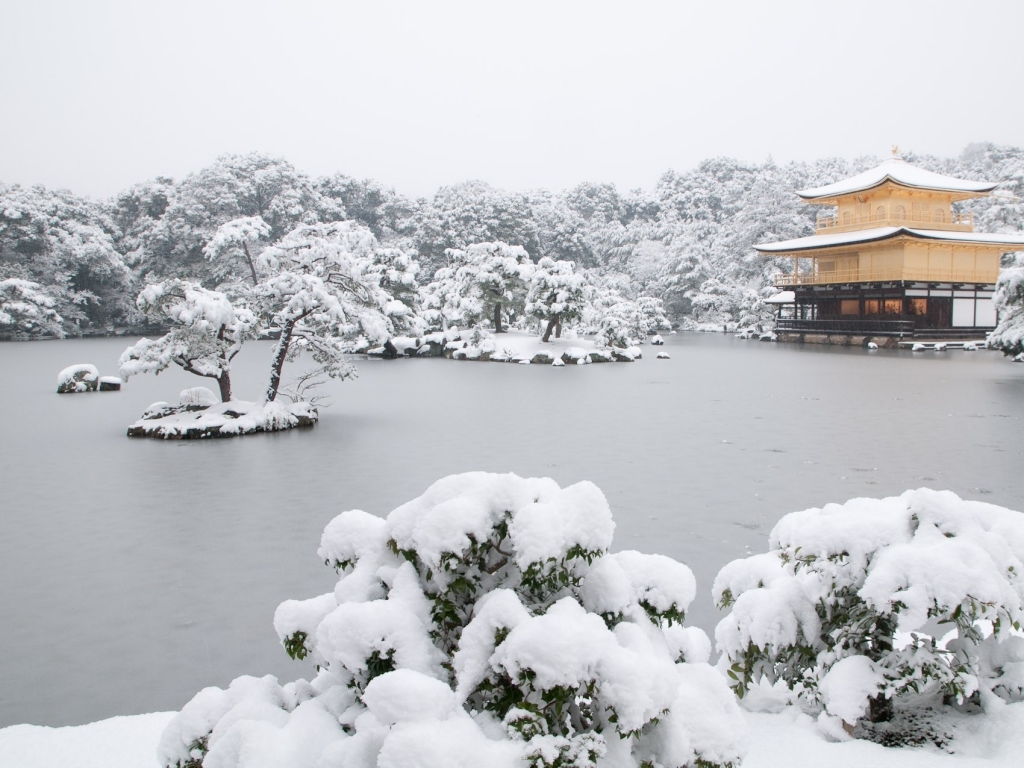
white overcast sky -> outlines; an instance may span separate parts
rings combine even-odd
[[[0,182],[56,186],[102,198],[155,175],[185,176],[222,154],[260,151],[282,156],[312,176],[337,172],[381,181],[410,196],[429,196],[441,185],[477,178],[508,189],[563,189],[587,180],[649,189],[666,169],[689,170],[704,157],[729,156],[752,162],[886,154],[894,142],[909,150],[952,157],[974,140],[1024,145],[1024,0],[829,3],[825,2],[437,2],[201,2],[0,0]]]

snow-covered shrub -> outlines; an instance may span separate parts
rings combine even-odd
[[[732,608],[716,629],[716,640],[736,692],[742,696],[754,683],[783,681],[807,700],[824,704],[826,711],[852,725],[869,710],[872,722],[890,717],[893,698],[929,695],[960,703],[976,694],[982,705],[991,694],[1014,700],[1024,692],[1024,640],[1019,636],[1024,596],[1024,515],[995,505],[962,500],[952,493],[921,489],[888,499],[858,499],[786,515],[771,531],[769,552],[728,563],[716,577],[712,593],[719,606]]]
[[[506,766],[705,766],[737,764],[742,717],[723,677],[706,663],[711,643],[701,630],[681,626],[696,586],[690,569],[670,558],[629,551],[609,554],[614,525],[605,496],[588,481],[562,489],[552,480],[472,472],[445,478],[383,519],[355,509],[341,514],[326,527],[318,554],[342,575],[333,591],[314,599],[281,603],[273,624],[290,656],[316,664],[316,678],[280,686],[271,678],[239,678],[226,691],[212,688],[200,692],[169,725],[159,747],[164,766],[336,765],[349,767]]]

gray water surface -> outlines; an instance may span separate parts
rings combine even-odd
[[[360,361],[360,379],[329,386],[333,403],[313,430],[206,442],[166,442],[125,438],[125,428],[154,400],[176,400],[179,390],[205,382],[176,370],[132,379],[121,393],[54,395],[56,373],[71,363],[90,362],[112,375],[125,339],[0,344],[0,724],[73,725],[121,714],[178,709],[201,687],[226,684],[240,674],[275,674],[283,681],[314,675],[309,663],[289,661],[272,628],[273,611],[283,599],[312,597],[332,589],[336,576],[315,557],[320,532],[337,513],[354,507],[383,515],[447,474],[479,469],[553,478],[564,486],[588,478],[599,485],[610,501],[617,525],[614,547],[666,554],[687,563],[696,573],[699,595],[688,618],[711,633],[717,618],[708,594],[716,571],[729,560],[765,550],[772,525],[787,512],[859,496],[882,497],[925,485],[1024,511],[1021,479],[1024,368],[989,352],[910,353],[765,344],[718,335],[682,334],[666,337],[671,360],[648,358],[636,363],[556,368],[430,360]],[[250,344],[236,360],[235,396],[254,399],[264,384],[270,344]]]

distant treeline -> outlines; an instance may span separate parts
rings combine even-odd
[[[875,157],[754,165],[726,158],[707,159],[689,172],[666,171],[653,190],[618,191],[613,184],[585,183],[563,192],[505,192],[477,180],[441,188],[431,199],[407,197],[376,182],[340,175],[312,179],[281,158],[252,154],[227,156],[182,179],[158,178],[136,184],[113,199],[96,201],[62,190],[0,184],[0,280],[29,281],[52,302],[64,333],[71,336],[142,325],[134,300],[145,284],[178,277],[213,288],[246,276],[243,260],[208,260],[203,250],[222,224],[243,217],[261,217],[271,229],[264,245],[272,244],[299,225],[354,220],[370,228],[380,246],[400,250],[418,262],[417,279],[426,285],[447,262],[446,251],[488,241],[523,247],[532,260],[570,261],[626,296],[660,298],[669,317],[679,323],[743,324],[761,319],[774,276],[788,265],[755,254],[754,243],[812,235],[817,208],[802,203],[793,190],[835,182],[879,163]],[[1009,232],[1024,229],[1024,149],[980,143],[969,145],[957,159],[905,154],[906,161],[952,176],[1001,182],[1000,193],[960,204],[961,210],[972,211],[980,231]],[[0,334],[5,316],[0,306]]]

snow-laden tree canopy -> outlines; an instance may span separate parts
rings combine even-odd
[[[339,765],[347,768],[556,767],[726,766],[738,764],[743,722],[735,700],[719,673],[706,663],[711,645],[702,631],[681,625],[696,588],[691,570],[670,558],[631,551],[610,554],[614,525],[606,498],[588,481],[562,489],[551,480],[471,472],[445,478],[383,519],[355,509],[341,514],[325,528],[318,555],[341,574],[334,590],[314,599],[281,603],[273,623],[289,654],[315,665],[315,678],[281,685],[273,678],[240,677],[225,690],[210,687],[200,692],[167,727],[158,750],[161,765],[252,768],[258,765]]]
[[[718,575],[712,588],[716,602],[731,611],[716,628],[717,644],[736,690],[741,696],[754,682],[782,680],[805,698],[823,703],[828,713],[852,725],[867,713],[874,722],[889,717],[893,699],[928,695],[960,703],[973,696],[985,707],[996,697],[1019,700],[1024,694],[1024,638],[1020,633],[1024,603],[1024,514],[993,505],[962,500],[953,493],[922,489],[884,500],[861,499],[785,515],[770,533],[770,552],[729,563]]]
[[[253,284],[258,284],[259,280],[253,256],[250,250],[250,243],[255,243],[261,239],[269,237],[271,233],[271,227],[259,216],[233,219],[221,225],[203,249],[205,256],[212,261],[225,257],[241,255],[248,266]]]
[[[266,320],[267,326],[280,334],[271,365],[271,374],[265,398],[268,402],[275,399],[279,390],[284,361],[294,359],[302,352],[308,352],[325,375],[342,379],[354,376],[355,368],[343,353],[370,344],[383,344],[395,333],[391,313],[404,318],[408,307],[392,298],[379,284],[387,269],[374,269],[376,241],[369,229],[353,222],[336,222],[331,224],[300,226],[260,254],[259,263],[267,276],[253,289],[254,305]]]
[[[447,265],[436,272],[434,279],[425,289],[430,320],[443,327],[450,325],[474,326],[486,321],[492,321],[496,333],[503,332],[503,318],[513,320],[522,314],[529,284],[534,268],[525,249],[498,241],[471,244],[465,249],[450,249],[446,251]]]
[[[254,338],[258,332],[258,318],[250,309],[232,300],[222,292],[209,290],[188,281],[173,279],[146,286],[139,294],[136,306],[143,315],[158,323],[172,323],[172,329],[156,340],[144,338],[124,351],[119,359],[120,373],[123,379],[143,373],[159,373],[171,365],[177,365],[187,372],[217,380],[222,402],[232,400],[230,373],[231,362],[240,350],[244,341]]]
[[[42,290],[39,284],[24,279],[11,278],[0,281],[0,338],[28,338],[45,335],[63,336],[62,319],[55,309],[56,301]]]
[[[547,342],[554,331],[557,338],[561,333],[562,325],[580,318],[591,291],[586,276],[578,270],[573,262],[565,261],[556,261],[545,257],[540,260],[530,274],[530,281],[525,308],[526,313],[545,324],[542,340]]]
[[[591,288],[590,298],[582,313],[582,325],[585,332],[596,334],[596,344],[603,346],[613,346],[626,348],[643,342],[649,334],[657,330],[668,330],[671,326],[665,314],[663,300],[649,296],[629,297],[630,282],[622,276],[595,275],[591,273],[589,277]]]

